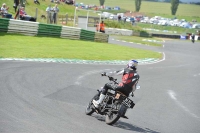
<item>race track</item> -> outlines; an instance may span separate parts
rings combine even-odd
[[[136,105],[133,110],[128,110],[127,115],[130,118],[127,120],[122,118],[117,123],[112,126],[107,125],[104,121],[106,117],[96,114],[89,116],[85,115],[84,111],[87,104],[92,97],[97,92],[95,91],[107,82],[107,78],[99,76],[101,72],[120,69],[125,66],[115,65],[76,64],[62,63],[33,62],[17,61],[0,61],[0,133],[138,133],[200,133],[200,56],[200,42],[193,44],[188,41],[167,41],[163,43],[164,47],[160,48],[127,43],[128,42],[118,42],[110,39],[110,43],[112,43],[153,50],[166,53],[164,60],[158,63],[148,64],[141,64],[138,69],[141,78],[139,83],[142,89],[136,91],[135,95]]]

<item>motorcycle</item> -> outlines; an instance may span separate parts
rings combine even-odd
[[[124,118],[128,119],[127,115],[126,117],[125,115],[127,111],[127,109],[133,109],[133,108],[135,104],[134,102],[122,93],[118,91],[116,91],[109,89],[102,103],[101,102],[98,108],[95,108],[95,107],[92,102],[94,100],[98,100],[101,93],[101,89],[99,89],[97,93],[91,100],[87,106],[85,110],[86,115],[90,115],[94,113],[94,112],[98,113],[96,114],[105,115],[105,120],[106,124],[111,125],[117,122],[121,117]],[[114,77],[106,76],[109,78],[110,82],[115,83],[113,84],[118,84],[117,79],[112,78]],[[136,82],[135,88],[136,86],[136,89],[140,89],[140,87]],[[131,95],[133,98],[133,92],[130,93],[132,93]]]

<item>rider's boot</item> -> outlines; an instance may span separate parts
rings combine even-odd
[[[96,108],[98,108],[100,103],[102,102],[105,97],[104,93],[103,95],[102,93],[99,98],[99,100],[93,100],[93,103]]]

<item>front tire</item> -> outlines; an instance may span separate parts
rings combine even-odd
[[[120,116],[117,114],[111,113],[108,115],[106,115],[106,119],[105,120],[106,124],[111,125],[115,123],[119,120]]]
[[[105,120],[106,124],[111,125],[115,123],[119,120],[120,116],[118,115],[118,111],[116,112],[117,111],[114,112],[110,110],[110,112],[106,115],[106,119]],[[117,101],[115,101],[114,105],[116,106],[114,108],[118,110],[120,109],[120,105],[122,105]]]
[[[94,108],[92,108],[93,104],[92,101],[94,100],[98,100],[99,98],[99,93],[95,95],[92,99],[87,106],[85,110],[85,114],[88,115],[90,115],[95,112]]]

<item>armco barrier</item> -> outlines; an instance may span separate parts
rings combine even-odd
[[[36,22],[25,21],[12,19],[0,18],[0,32],[13,33],[18,33],[26,35],[37,36],[48,36],[65,38],[72,39],[82,40],[91,41],[104,42],[108,42],[108,39],[109,35],[107,34],[101,33],[97,33],[92,31],[84,30],[80,28],[71,27],[65,26],[61,26],[50,24],[43,24]]]
[[[124,29],[110,28],[105,28],[105,33],[108,34],[120,35],[131,36],[133,35],[133,31],[131,30]]]

